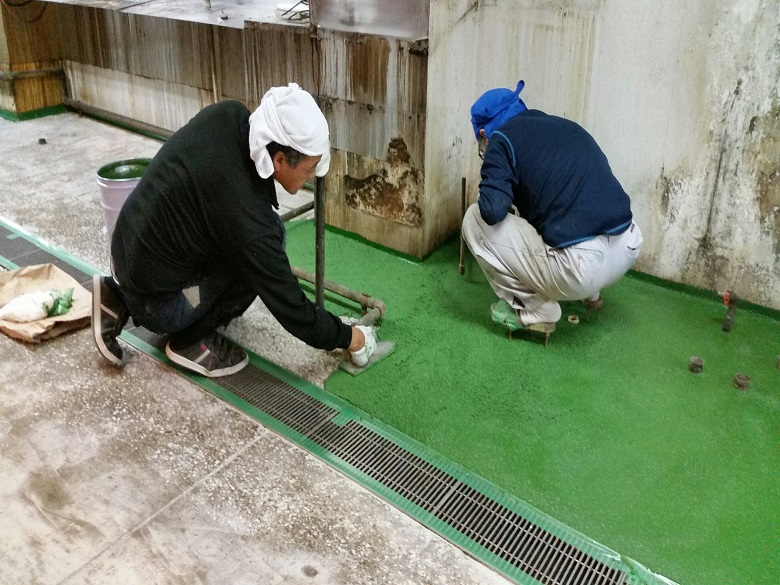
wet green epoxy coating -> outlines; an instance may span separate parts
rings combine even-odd
[[[135,158],[137,159],[124,160],[115,162],[105,165],[99,169],[97,173],[100,178],[109,180],[118,181],[124,180],[139,179],[148,167],[152,159],[144,158]]]
[[[775,583],[780,573],[780,394],[780,323],[771,317],[737,309],[734,329],[728,334],[720,330],[726,311],[716,294],[704,299],[628,276],[604,292],[604,310],[587,324],[583,305],[563,302],[564,315],[546,350],[540,333],[518,332],[512,340],[490,320],[489,307],[495,298],[475,262],[469,258],[465,277],[458,274],[458,242],[450,243],[419,264],[329,232],[326,237],[326,278],[384,300],[389,310],[378,335],[397,344],[394,354],[356,378],[340,371],[327,380],[326,389],[588,536],[680,583]],[[309,221],[288,225],[288,250],[292,263],[313,270],[314,228]],[[741,393],[732,386],[737,371],[751,376],[750,391]],[[704,373],[690,374],[688,362],[694,354],[704,358]],[[570,313],[580,317],[577,326],[565,321]],[[344,307],[331,302],[331,311],[345,313]]]

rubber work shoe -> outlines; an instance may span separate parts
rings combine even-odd
[[[92,310],[91,321],[94,340],[98,349],[103,356],[115,365],[120,366],[124,365],[123,358],[123,351],[117,340],[129,317],[129,312],[121,297],[117,286],[112,277],[93,274]]]
[[[187,369],[207,377],[217,377],[229,375],[239,372],[248,364],[248,356],[241,348],[219,333],[215,332],[198,342],[182,348],[173,348],[170,341],[166,346],[166,355],[175,363]]]
[[[545,346],[548,345],[551,333],[555,331],[556,325],[554,322],[539,322],[527,325],[523,324],[517,312],[505,300],[499,300],[491,306],[491,315],[493,322],[505,326],[508,330],[509,336],[511,339],[512,333],[518,330],[526,330],[538,332],[545,334]]]

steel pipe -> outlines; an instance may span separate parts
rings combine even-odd
[[[380,300],[363,293],[359,293],[328,280],[323,279],[323,288],[340,296],[358,303],[366,314],[358,320],[357,324],[368,325],[372,325],[386,314],[386,306],[384,302]],[[292,269],[294,275],[298,278],[316,285],[316,276],[310,272],[304,270],[298,267],[293,266]]]
[[[461,228],[460,246],[459,267],[459,274],[462,275],[465,273],[465,239]],[[465,216],[466,208],[466,177],[462,177],[461,186],[461,211],[462,223]]]
[[[314,204],[315,214],[315,297],[317,305],[324,306],[324,256],[325,248],[324,235],[325,229],[324,214],[325,182],[324,178],[317,178],[315,186]]]
[[[65,98],[63,103],[67,106],[85,115],[96,118],[106,120],[140,133],[150,135],[158,139],[166,140],[172,136],[174,132],[160,127],[155,126],[100,108],[69,98]]]
[[[282,222],[286,222],[307,212],[314,209],[314,201],[311,201],[299,207],[289,211],[281,215],[280,218]]]
[[[22,71],[0,71],[0,81],[13,81],[17,79],[28,78],[52,76],[59,76],[64,78],[65,74],[64,69],[53,68],[48,69],[41,69]]]

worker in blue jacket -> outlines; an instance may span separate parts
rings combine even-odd
[[[591,135],[575,122],[537,110],[529,110],[519,96],[525,84],[520,80],[515,90],[499,88],[486,91],[471,107],[471,120],[482,163],[478,200],[466,212],[462,226],[463,237],[499,299],[491,308],[492,319],[507,326],[510,330],[527,329],[543,332],[548,339],[561,315],[560,301],[583,300],[589,312],[602,307],[601,290],[615,282],[627,272],[639,254],[642,242],[641,231],[634,221],[628,196],[612,172],[606,157]]]

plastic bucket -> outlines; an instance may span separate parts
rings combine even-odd
[[[97,182],[100,189],[101,199],[101,206],[104,212],[107,237],[110,242],[119,213],[122,207],[131,193],[140,181],[141,177],[152,160],[145,158],[137,158],[110,163],[100,168],[97,173]]]

